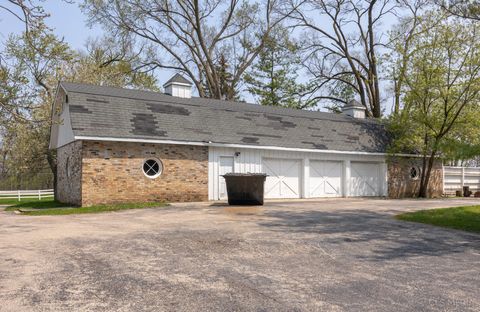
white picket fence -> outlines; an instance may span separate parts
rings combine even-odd
[[[469,186],[472,192],[480,191],[480,167],[465,167],[443,166],[444,194],[449,195],[454,195],[457,190],[462,190],[464,186]]]
[[[0,199],[17,199],[19,202],[23,199],[39,199],[53,197],[54,195],[54,190],[52,189],[46,189],[44,190],[27,190],[5,191],[0,191]]]

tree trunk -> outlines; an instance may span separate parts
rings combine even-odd
[[[431,155],[430,155],[427,163],[426,158],[424,158],[423,166],[423,170],[424,174],[422,172],[422,177],[419,192],[419,197],[422,198],[427,198],[429,194],[428,193],[428,188],[432,169],[435,161],[435,157],[436,153],[435,151],[432,151]]]

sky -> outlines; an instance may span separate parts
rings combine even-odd
[[[42,4],[46,12],[51,15],[46,19],[46,24],[51,28],[58,37],[63,39],[72,48],[76,50],[83,50],[88,39],[93,38],[101,37],[104,32],[101,26],[97,25],[89,26],[87,22],[87,16],[83,13],[78,4],[78,0],[73,3],[69,3],[59,0],[46,0]],[[10,33],[20,33],[23,29],[23,25],[13,15],[9,14],[3,10],[0,10],[0,42],[4,42]],[[155,74],[160,86],[162,85],[176,73],[170,70],[158,70]],[[243,98],[249,102],[254,102],[254,98],[248,94],[242,94]]]
[[[88,28],[86,24],[86,17],[81,11],[76,3],[69,4],[59,0],[48,0],[43,3],[46,12],[50,13],[50,17],[46,21],[48,26],[54,29],[55,33],[60,37],[63,37],[66,42],[69,43],[72,48],[77,49],[83,48],[84,44],[89,37],[96,37],[102,33],[102,29],[97,26],[93,28]],[[23,30],[23,26],[13,15],[9,14],[4,11],[0,11],[0,34],[2,41],[7,37],[9,33],[17,33]]]
[[[78,4],[78,0],[73,3],[69,3],[59,0],[45,0],[42,4],[46,12],[50,14],[46,21],[47,25],[52,28],[57,36],[61,38],[70,45],[70,47],[76,50],[80,50],[84,49],[85,44],[89,38],[101,37],[104,32],[101,26],[97,25],[89,26],[87,23],[87,18],[81,10]],[[4,42],[10,33],[20,33],[23,29],[23,24],[12,15],[3,10],[0,10],[0,42]],[[175,73],[169,70],[159,70],[156,74],[159,85],[162,85]],[[248,102],[254,102],[254,97],[243,91],[242,96]],[[386,104],[386,110],[389,112],[391,104],[389,100]],[[384,25],[384,27],[390,27],[393,21],[387,21],[388,25]],[[302,83],[302,76],[298,78]]]
[[[87,22],[87,16],[84,15],[77,3],[69,3],[59,0],[47,0],[42,3],[45,11],[51,15],[46,19],[46,24],[51,28],[58,37],[63,39],[72,48],[76,50],[83,50],[88,39],[92,38],[101,37],[104,32],[101,26],[97,25],[89,26]],[[12,15],[0,9],[0,42],[4,42],[10,33],[19,33],[24,30],[22,23]],[[157,74],[157,78],[160,85],[167,81],[173,74],[171,71],[162,71]]]

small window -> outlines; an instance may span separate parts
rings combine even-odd
[[[148,159],[144,161],[143,166],[143,172],[147,177],[152,179],[156,178],[162,174],[163,169],[163,165],[161,161],[157,159]]]
[[[420,168],[418,167],[412,167],[410,170],[410,178],[413,180],[417,180],[420,176]]]
[[[72,173],[71,172],[70,160],[70,156],[68,156],[66,160],[65,166],[66,172],[66,174],[67,178],[71,178]]]

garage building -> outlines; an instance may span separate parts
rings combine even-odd
[[[388,137],[384,126],[376,120],[365,118],[365,109],[354,101],[344,107],[342,114],[298,110],[227,101],[191,97],[191,83],[180,75],[176,75],[165,84],[165,93],[160,93],[73,83],[60,83],[52,114],[53,121],[50,148],[57,150],[57,198],[63,202],[80,205],[132,201],[153,201],[157,200],[178,201],[221,200],[226,198],[225,182],[222,175],[230,172],[243,173],[266,173],[265,195],[266,199],[301,198],[385,196],[400,197],[412,195],[418,185],[418,162],[414,156],[390,161],[387,155]],[[431,195],[441,194],[441,166],[435,168]]]

